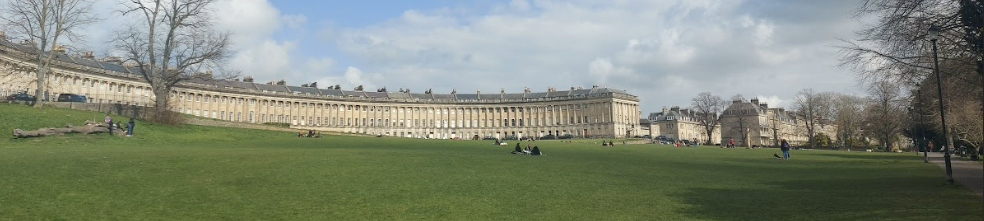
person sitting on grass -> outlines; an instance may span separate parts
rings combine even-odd
[[[542,155],[541,151],[540,150],[538,147],[539,146],[534,146],[531,152],[531,155]]]
[[[519,146],[517,145],[515,148],[515,150],[510,153],[514,154],[522,154],[523,152]]]

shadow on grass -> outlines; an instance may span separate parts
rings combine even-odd
[[[676,212],[689,217],[710,220],[980,220],[982,214],[981,203],[978,198],[962,194],[958,187],[937,185],[920,191],[908,185],[894,185],[924,182],[928,179],[936,181],[936,177],[900,177],[896,178],[806,180],[769,183],[764,186],[743,188],[711,188],[701,187],[689,188],[680,193],[670,196],[678,198],[687,205]]]
[[[824,152],[816,151],[818,152],[809,153],[810,155],[819,156],[829,157],[850,159],[867,160],[922,160],[923,158],[922,154],[916,155],[911,153],[899,154],[870,153],[860,152],[855,152],[851,153],[847,152]]]

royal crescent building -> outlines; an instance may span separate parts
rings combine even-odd
[[[336,132],[420,138],[467,139],[476,137],[513,138],[555,136],[560,137],[567,136],[581,138],[620,138],[637,136],[640,116],[638,97],[621,90],[600,87],[582,88],[574,87],[569,90],[548,89],[544,92],[507,93],[503,90],[496,93],[445,93],[377,92],[318,88],[314,85],[290,86],[284,81],[256,84],[249,76],[241,79],[202,81],[186,81],[174,88],[170,95],[170,108],[174,111],[195,116],[236,122],[255,123],[277,122],[290,124],[294,128]],[[152,105],[155,98],[146,81],[136,75],[136,69],[124,65],[117,59],[96,59],[90,52],[75,56],[55,50],[55,57],[48,80],[48,98],[67,93],[85,95],[90,103],[103,103],[141,106]],[[0,92],[5,94],[35,90],[35,64],[29,59],[35,49],[8,40],[0,34]]]

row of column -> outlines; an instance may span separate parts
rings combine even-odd
[[[629,136],[630,130],[638,126],[639,113],[637,101],[618,99],[613,97],[558,101],[546,103],[480,104],[369,103],[342,101],[329,101],[311,98],[288,98],[250,94],[243,94],[197,89],[177,88],[170,94],[171,108],[185,114],[231,121],[256,123],[277,122],[306,127],[333,128],[341,131],[398,135],[396,133],[406,134],[415,131],[441,131],[462,136],[458,131],[467,131],[467,134],[483,135],[498,134],[506,136],[546,133],[556,135],[572,134],[580,137],[595,136]],[[90,103],[114,103],[143,106],[153,106],[153,95],[148,84],[136,80],[56,71],[49,78],[49,98],[54,100],[58,94],[69,93],[85,95]],[[15,68],[5,61],[0,66],[5,72],[0,83],[0,91],[34,91],[34,73],[27,68]]]

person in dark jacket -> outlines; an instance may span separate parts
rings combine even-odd
[[[540,148],[539,150],[538,146],[534,146],[531,152],[531,155],[541,155]]]
[[[514,151],[510,152],[513,154],[522,154],[523,152],[518,144],[516,145],[518,146],[516,146]]]
[[[114,123],[110,120],[106,123],[108,124],[108,130],[111,137],[113,134],[114,127]],[[108,117],[107,119],[109,119]]]
[[[131,117],[128,122],[127,125],[127,136],[132,136],[133,134],[133,130],[135,126],[135,123],[133,118]]]
[[[789,153],[790,147],[790,146],[787,140],[783,139],[781,139],[781,150],[783,153],[783,159],[788,160],[790,157]]]

